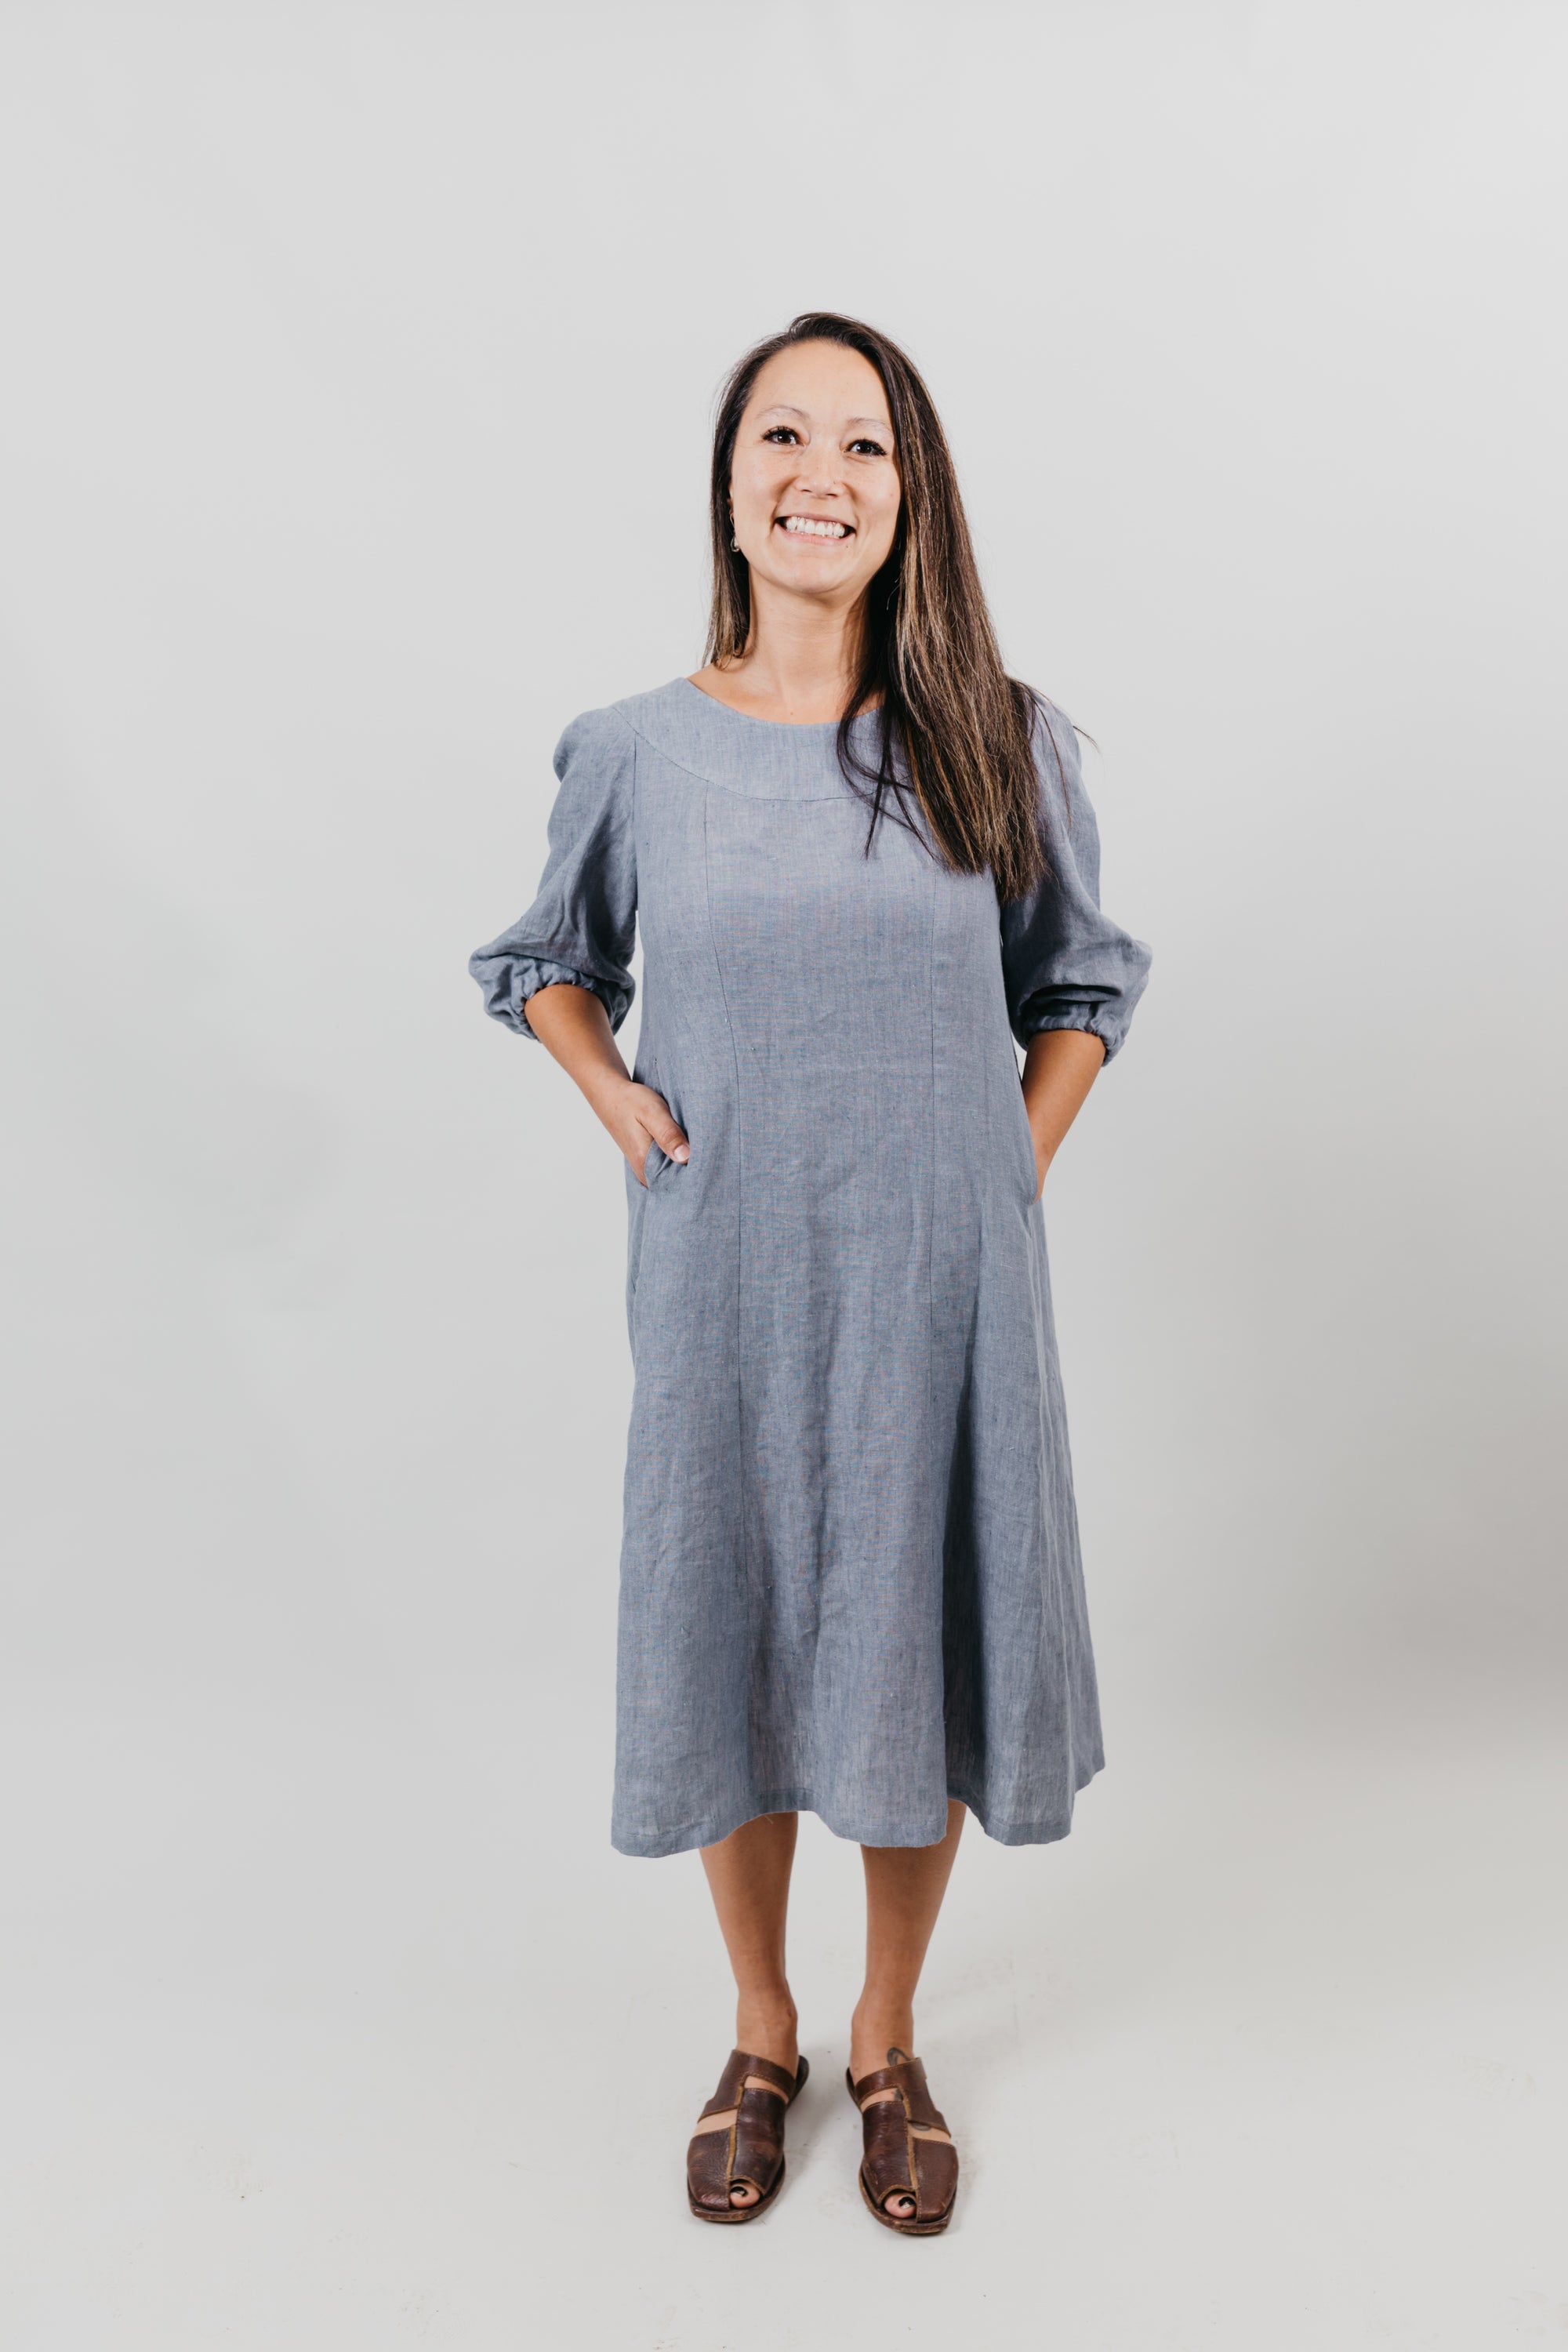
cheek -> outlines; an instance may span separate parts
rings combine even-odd
[[[897,492],[879,505],[875,513],[867,534],[880,557],[885,556],[890,548],[895,535],[901,505],[901,495]]]
[[[759,464],[754,459],[749,462],[739,462],[731,468],[731,500],[738,515],[773,503],[774,467],[765,463]]]

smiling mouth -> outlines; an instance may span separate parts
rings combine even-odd
[[[798,515],[789,515],[777,519],[775,525],[790,536],[833,541],[842,541],[853,535],[852,528],[842,522],[825,518]]]

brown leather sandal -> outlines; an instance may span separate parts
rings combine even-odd
[[[846,2070],[846,2085],[862,2115],[864,2156],[858,2178],[863,2200],[876,2221],[902,2234],[934,2235],[945,2230],[952,2216],[958,2187],[959,2160],[943,2118],[931,2099],[922,2062],[893,2046],[888,2053],[889,2064],[855,2081]],[[913,2199],[915,2211],[908,2216],[887,2211],[886,2200],[900,2193]]]
[[[803,2054],[795,2076],[772,2062],[737,2050],[732,2053],[689,2146],[687,2166],[689,2205],[693,2215],[705,2221],[739,2224],[753,2220],[773,2200],[786,2171],[784,2149],[785,2111],[805,2085],[810,2066]],[[731,2202],[732,2189],[744,2185],[758,2190],[755,2202],[737,2207]]]

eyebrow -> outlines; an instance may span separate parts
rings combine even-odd
[[[849,425],[869,425],[890,436],[892,428],[886,419],[868,416],[854,416],[844,421]],[[808,413],[790,404],[773,404],[761,415],[786,415],[809,419]]]

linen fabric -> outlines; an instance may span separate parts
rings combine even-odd
[[[950,1795],[1007,1844],[1058,1839],[1103,1756],[1037,1172],[1014,1045],[1046,1028],[1085,1029],[1116,1054],[1146,978],[1150,951],[1099,911],[1097,831],[1068,720],[1043,703],[1036,746],[1050,877],[1026,898],[1000,907],[991,877],[948,871],[915,826],[869,817],[839,770],[834,726],[772,724],[734,713],[684,678],[575,719],[559,742],[548,863],[530,911],[470,960],[489,1013],[528,1036],[527,998],[552,981],[591,988],[618,1028],[633,999],[633,943],[640,923],[645,997],[634,1075],[663,1096],[690,1141],[686,1165],[649,1149],[644,1190],[628,1169],[627,1317],[635,1365],[621,1556],[614,1844],[626,1854],[660,1855],[714,1842],[761,1813],[811,1809],[839,1836],[881,1846],[929,1845],[944,1836]],[[868,752],[877,721],[854,722]]]

